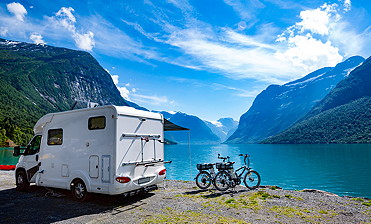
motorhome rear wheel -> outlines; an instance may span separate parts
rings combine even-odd
[[[88,194],[87,189],[85,183],[80,179],[78,179],[74,181],[71,187],[72,195],[74,199],[74,200],[79,201],[86,201],[88,198]]]

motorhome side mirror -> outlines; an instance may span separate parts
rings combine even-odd
[[[18,156],[21,154],[20,151],[20,146],[15,146],[13,152],[13,156],[17,157]]]

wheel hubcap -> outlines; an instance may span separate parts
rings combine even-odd
[[[17,181],[19,185],[22,185],[24,181],[23,177],[24,176],[19,174],[17,178]]]
[[[75,192],[77,197],[81,199],[84,195],[85,194],[85,190],[84,186],[80,183],[78,183],[75,187]]]

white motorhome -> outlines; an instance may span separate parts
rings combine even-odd
[[[48,114],[39,119],[34,128],[35,135],[23,152],[22,147],[15,147],[14,156],[21,155],[15,170],[17,190],[26,190],[31,182],[37,185],[71,190],[74,199],[82,201],[86,199],[88,192],[116,195],[139,190],[151,190],[157,188],[157,184],[163,181],[166,175],[164,156],[164,128],[167,124],[171,130],[180,130],[181,128],[164,119],[162,114],[139,110],[129,107],[114,105],[75,110],[57,113]]]

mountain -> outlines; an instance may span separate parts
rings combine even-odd
[[[229,138],[236,130],[238,126],[238,122],[234,120],[231,118],[220,118],[218,121],[214,122],[204,121],[207,126],[211,129],[214,134],[218,136],[221,140],[223,142]]]
[[[0,39],[0,121],[2,121],[2,125],[0,125],[0,138],[4,138],[4,135],[17,143],[25,143],[25,138],[24,134],[29,137],[32,133],[32,128],[36,121],[42,116],[47,113],[69,110],[76,100],[96,102],[102,105],[109,104],[132,106],[141,109],[138,105],[127,101],[122,98],[111,77],[90,54],[86,52],[73,50],[45,45],[41,45],[18,42]]]
[[[186,114],[181,112],[171,112],[161,111],[165,118],[172,122],[176,124],[190,129],[190,142],[193,144],[207,144],[220,143],[221,141],[219,137],[213,133],[211,129],[199,118],[195,116]],[[188,133],[185,131],[167,131],[165,134],[165,138],[171,141],[182,144],[188,144]]]
[[[287,143],[291,144],[306,143],[371,143],[371,56],[363,64],[352,71],[349,76],[338,84],[326,97],[313,107],[313,109],[306,115],[304,119],[297,123],[287,130],[273,137],[267,139],[262,143]]]
[[[241,116],[238,128],[234,134],[225,143],[257,143],[286,129],[302,118],[311,110],[313,106],[321,100],[342,80],[349,75],[350,71],[361,64],[365,58],[358,56],[354,56],[338,64],[334,67],[326,67],[313,72],[302,78],[283,85],[271,85],[257,96],[249,110]]]

